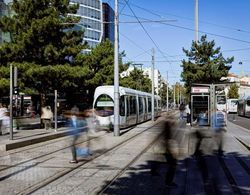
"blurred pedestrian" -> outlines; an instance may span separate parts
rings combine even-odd
[[[173,119],[169,119],[165,121],[164,128],[165,132],[164,136],[166,143],[166,158],[168,166],[165,178],[165,182],[168,188],[169,187],[177,187],[177,184],[173,182],[176,169],[178,154],[178,144],[176,139],[175,138],[174,134],[175,124],[175,120]]]
[[[183,102],[182,102],[179,107],[180,115],[180,120],[183,120],[184,116],[185,106]]]
[[[216,110],[218,111],[214,112],[212,117],[213,123],[212,122],[213,126],[212,126],[214,133],[214,137],[216,144],[217,142],[218,148],[217,150],[218,154],[219,155],[223,155],[223,148],[224,134],[226,131],[226,117],[224,112]]]
[[[79,115],[79,107],[78,109],[77,105],[74,105],[71,109],[71,123],[72,127],[76,128],[77,126],[77,118]]]
[[[187,119],[186,123],[187,121],[187,125],[191,125],[191,112],[189,106],[189,105],[188,103],[185,107],[186,119]]]
[[[73,127],[73,130],[71,131],[72,139],[71,147],[72,157],[72,161],[71,159],[70,163],[78,163],[77,157],[80,156],[85,156],[92,155],[92,151],[91,153],[89,146],[90,146],[90,143],[88,139],[88,132],[90,127],[91,129],[91,121],[88,122],[90,115],[89,111],[87,110],[83,112],[79,112],[79,109],[75,106],[70,110],[72,111],[71,120],[71,127]],[[76,147],[77,141],[82,135],[85,135],[86,137],[87,143],[87,147],[84,148]]]
[[[41,119],[44,125],[44,128],[47,130],[51,128],[51,124],[53,117],[53,113],[50,106],[46,106],[42,108],[42,110]]]
[[[79,110],[76,106],[76,104],[73,108],[72,106],[71,113],[70,126],[73,127],[73,130],[71,131],[72,139],[71,147],[72,159],[70,162],[71,163],[78,163],[77,156],[77,152],[76,143],[80,136],[80,132],[79,123],[80,115]]]
[[[8,111],[6,107],[1,103],[0,104],[0,133],[2,129],[3,118],[4,120],[7,111]]]

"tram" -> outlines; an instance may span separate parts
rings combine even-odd
[[[239,116],[243,116],[250,117],[250,96],[246,97],[248,98],[242,99],[241,99],[238,101],[237,112]]]
[[[144,92],[128,88],[123,87],[119,87],[120,98],[119,101],[120,106],[119,107],[119,120],[120,128],[125,128],[151,119],[152,107],[151,109],[152,101],[151,94]],[[94,95],[93,107],[95,120],[97,128],[112,130],[114,122],[114,86],[100,86],[96,88]],[[159,116],[161,111],[161,98],[158,96],[154,96],[154,103],[155,107],[154,114],[155,117]]]

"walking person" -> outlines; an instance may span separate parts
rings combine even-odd
[[[3,125],[6,114],[8,112],[7,108],[2,105],[2,103],[0,103],[0,134],[4,133],[2,132],[4,128],[3,127],[5,126]]]
[[[165,177],[165,182],[167,186],[167,187],[171,188],[173,187],[177,187],[177,184],[173,182],[175,173],[176,171],[178,153],[178,146],[177,142],[174,138],[174,134],[173,134],[175,126],[175,122],[174,119],[168,119],[165,123],[164,127],[165,129],[165,138],[164,136],[166,143],[166,158],[168,166],[167,171]]]
[[[188,103],[185,107],[185,111],[187,119],[187,125],[191,125],[191,112],[189,106],[189,105]]]
[[[73,127],[72,134],[72,138],[73,136],[71,145],[72,161],[71,159],[70,163],[78,163],[77,156],[76,146],[76,142],[79,138],[80,137],[78,127],[79,121],[78,121],[80,116],[79,109],[75,104],[71,109],[70,122],[70,126]]]
[[[53,113],[50,106],[46,106],[42,108],[42,112],[41,119],[44,125],[44,128],[47,130],[51,128],[51,124],[53,117]]]
[[[180,120],[183,120],[184,116],[185,106],[183,102],[182,102],[179,107],[180,113]]]

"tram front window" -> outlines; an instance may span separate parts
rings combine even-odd
[[[103,94],[99,96],[96,101],[94,107],[96,115],[104,117],[110,116],[114,114],[114,103],[113,99],[109,96],[105,94]]]

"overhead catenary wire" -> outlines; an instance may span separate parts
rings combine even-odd
[[[128,2],[128,0],[124,0],[126,3],[128,7],[134,16],[137,20],[144,31],[149,38],[155,46],[159,52],[160,52],[162,56],[166,58],[168,60],[167,58],[161,50],[157,44],[150,35],[143,25],[140,21],[138,17],[137,17],[135,13],[131,7]],[[174,72],[173,70],[170,62],[168,62],[170,65],[172,73],[173,72]]]
[[[241,42],[247,43],[250,44],[250,41],[248,41],[240,39],[227,36],[217,34],[204,31],[198,30],[198,32],[214,36],[223,38],[236,41]],[[174,27],[183,29],[191,31],[195,31],[195,29],[187,27],[177,25],[166,23],[160,23],[159,21],[160,24]],[[137,17],[138,19],[147,20],[151,20],[149,19],[143,18],[141,17]],[[127,14],[123,14],[124,16],[133,17],[135,17]]]
[[[157,13],[160,13],[171,16],[187,20],[194,21],[194,19],[192,18],[181,16],[169,13],[165,13],[154,10],[150,10],[142,7],[133,3],[129,3],[134,7],[136,7],[151,14],[161,18],[163,18],[165,17]],[[204,21],[203,20],[199,20],[199,23],[202,23],[211,25],[216,26],[221,28],[233,30],[239,32],[246,33],[250,34],[250,31],[245,30],[238,28],[231,27],[223,25],[213,23]]]

